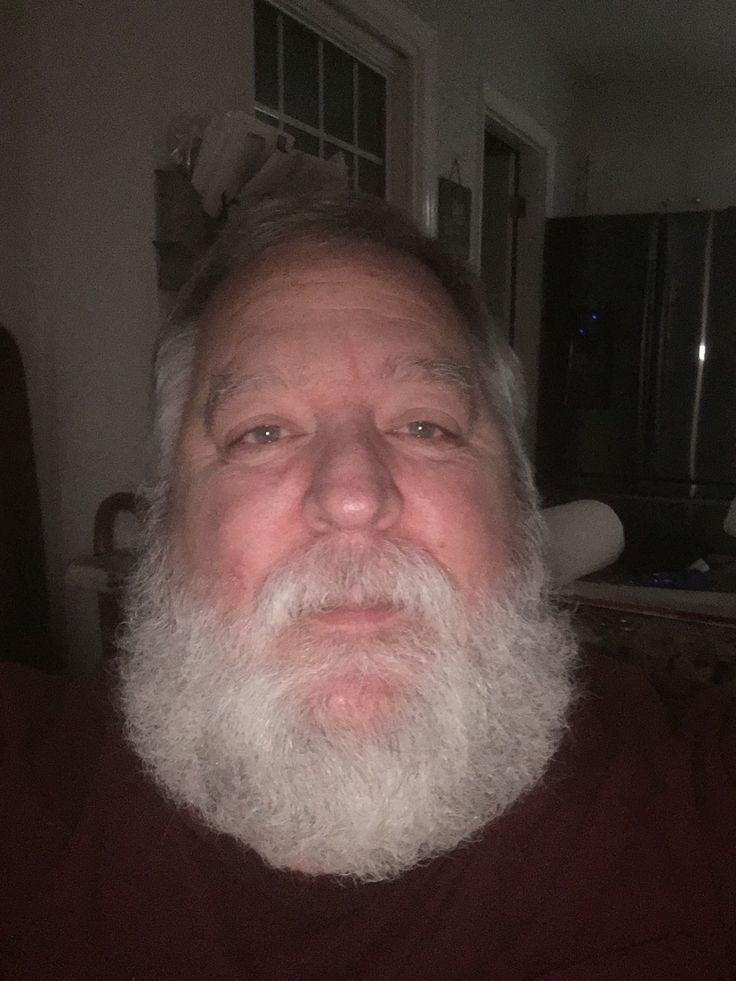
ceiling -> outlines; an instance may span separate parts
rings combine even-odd
[[[736,0],[517,0],[527,23],[543,44],[554,52],[577,75],[597,81],[625,80],[642,82],[665,73],[686,84],[697,79],[734,86],[736,77]]]

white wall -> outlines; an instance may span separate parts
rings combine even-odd
[[[73,556],[90,551],[93,517],[100,500],[113,491],[134,488],[142,477],[148,401],[148,364],[158,317],[154,254],[153,159],[167,120],[180,110],[205,110],[251,104],[250,23],[246,6],[228,0],[119,2],[115,0],[45,0],[28,4],[14,35],[16,98],[12,98],[15,136],[13,170],[21,184],[0,266],[15,286],[4,292],[0,314],[19,338],[28,370],[55,625],[66,633],[73,662],[84,663],[98,651],[95,597],[63,586],[64,569]]]
[[[55,396],[55,363],[52,331],[36,320],[36,280],[40,278],[40,270],[34,268],[34,228],[31,218],[36,205],[32,196],[32,170],[36,163],[31,154],[31,128],[36,116],[32,111],[30,46],[36,42],[36,36],[22,0],[8,0],[0,6],[0,63],[2,74],[0,93],[0,274],[0,320],[11,332],[18,342],[25,366],[35,444],[37,476],[41,493],[47,560],[49,566],[59,569],[61,519]],[[57,624],[60,616],[61,603],[57,594],[55,606]]]
[[[471,187],[475,211],[480,210],[482,201],[481,106],[481,85],[499,94],[505,103],[549,134],[557,143],[555,188],[551,213],[567,213],[572,207],[577,146],[572,84],[563,68],[549,52],[543,32],[534,17],[534,4],[520,4],[513,0],[452,0],[408,0],[407,5],[436,29],[439,39],[438,123],[439,145],[438,164],[440,173],[446,175],[457,157],[463,182]],[[526,377],[528,410],[524,434],[527,447],[532,452],[536,435],[536,393],[538,370],[541,299],[539,289],[524,288],[533,276],[535,288],[541,279],[544,201],[528,201],[526,225],[520,231],[518,262],[520,292],[517,298],[517,321],[514,346]],[[530,169],[538,170],[543,163],[535,153],[522,151],[522,190],[534,184]]]
[[[55,623],[66,635],[73,664],[89,662],[98,652],[95,597],[63,586],[64,570],[71,557],[89,551],[94,511],[102,498],[115,491],[135,488],[143,473],[148,396],[148,363],[158,315],[152,240],[154,234],[153,167],[167,120],[183,110],[203,112],[251,105],[250,5],[243,0],[26,0],[23,18],[13,0],[2,8],[0,59],[11,83],[0,98],[0,125],[14,137],[0,151],[3,181],[0,199],[8,219],[0,235],[0,317],[18,336],[28,370]],[[484,3],[474,0],[411,0],[410,7],[439,31],[439,171],[447,174],[454,156],[479,205],[478,94],[482,76],[564,142],[571,111],[563,76],[514,16],[509,0]]]
[[[558,168],[554,211],[567,211],[571,206],[575,122],[572,87],[564,70],[548,51],[533,19],[525,21],[515,0],[407,0],[406,5],[437,30],[439,41],[438,102],[439,172],[447,176],[455,157],[459,161],[463,182],[472,186],[476,205],[480,202],[482,179],[478,149],[479,88],[482,80],[500,93],[559,141]]]
[[[736,206],[736,82],[716,79],[688,79],[664,74],[658,78],[645,81],[592,86],[582,95],[585,109],[581,116],[585,133],[583,147],[590,160],[586,208],[580,199],[576,211],[591,213],[649,212],[659,209],[663,201],[668,200],[670,211]]]

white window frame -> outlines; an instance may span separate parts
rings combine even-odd
[[[372,67],[390,76],[387,88],[386,178],[387,199],[408,211],[430,235],[436,232],[437,193],[436,136],[436,94],[437,37],[433,29],[404,7],[384,0],[268,0],[273,4]],[[406,172],[397,181],[395,151],[398,144],[404,148]],[[398,134],[393,132],[400,109],[403,103],[403,117]],[[396,74],[397,59],[402,59],[404,70]]]

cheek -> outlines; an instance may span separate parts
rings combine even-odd
[[[253,481],[222,476],[206,482],[197,490],[190,491],[184,512],[182,541],[187,567],[216,593],[218,602],[225,608],[231,608],[251,599],[268,572],[298,544],[298,523],[294,520],[295,510],[287,485],[282,481],[275,487],[255,487]]]
[[[467,593],[471,594],[501,580],[507,571],[510,554],[510,496],[494,477],[469,474],[454,480],[440,480],[425,488],[417,495],[412,524],[417,538],[424,539],[422,543]]]

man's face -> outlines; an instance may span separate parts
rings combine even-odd
[[[569,696],[570,640],[540,599],[541,575],[529,527],[515,528],[505,449],[480,392],[456,312],[438,284],[417,266],[379,256],[308,256],[304,251],[221,289],[210,306],[176,459],[171,507],[165,526],[154,516],[129,603],[122,690],[130,740],[170,795],[278,867],[372,879],[395,876],[418,862],[455,846],[503,811],[539,778],[556,748]],[[511,536],[525,543],[529,558],[512,569]]]
[[[317,543],[329,540],[338,548],[354,550],[389,541],[418,547],[437,563],[471,603],[504,575],[509,533],[509,494],[503,445],[480,394],[457,314],[438,283],[421,268],[385,257],[322,257],[314,262],[304,250],[287,262],[273,263],[249,282],[233,282],[222,289],[211,306],[197,363],[194,392],[185,421],[176,468],[174,547],[178,559],[225,611],[249,607],[269,573]],[[316,629],[369,632],[397,614],[388,608],[356,609],[347,604],[327,611],[314,621]]]

